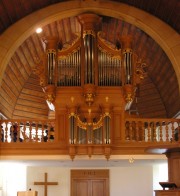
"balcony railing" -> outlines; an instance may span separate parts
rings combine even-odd
[[[132,118],[127,117],[124,122],[124,129],[120,130],[122,134],[126,138],[122,138],[123,141],[133,142],[140,142],[138,141],[147,142],[157,143],[161,142],[163,143],[172,142],[180,142],[180,119],[154,119]],[[57,137],[58,133],[57,134],[58,127],[55,127],[55,120],[0,120],[1,127],[0,128],[1,133],[0,138],[0,142],[7,143],[15,143],[13,142],[22,143],[27,143],[31,142],[34,143],[53,142],[58,141]],[[110,133],[110,139],[108,144],[113,144],[112,133]],[[90,144],[102,145],[102,143],[93,142]],[[105,138],[99,138],[102,142]],[[103,134],[99,134],[99,136],[103,137]],[[66,141],[69,141],[68,137]],[[78,145],[82,145],[79,142]]]
[[[37,142],[35,143],[42,142],[53,142],[55,137],[55,124],[54,120],[2,120],[1,122],[0,120],[1,128],[0,126],[1,133],[0,138],[0,142],[9,143],[18,142],[16,143],[23,142]]]
[[[143,119],[127,118],[125,121],[125,139],[131,141],[136,141],[155,142],[153,143],[162,142],[176,142],[180,141],[180,119]]]

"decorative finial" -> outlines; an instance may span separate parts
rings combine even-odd
[[[105,99],[107,103],[109,101],[109,97],[107,97]]]
[[[74,97],[71,97],[71,101],[73,104],[74,101]]]

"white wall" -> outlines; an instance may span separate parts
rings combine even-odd
[[[2,196],[3,183],[2,180],[3,177],[2,172],[2,165],[0,163],[0,196]]]
[[[151,166],[147,167],[149,166],[143,167],[144,166],[140,167],[131,167],[111,168],[110,171],[110,180],[111,178],[110,185],[110,190],[111,196],[117,196],[121,195],[130,196],[152,196],[153,194],[153,185],[152,187],[153,181],[153,177],[152,168]]]
[[[27,187],[28,189],[31,188],[31,190],[35,190],[38,191],[38,196],[40,196],[44,195],[44,186],[34,185],[34,182],[44,181],[44,173],[47,173],[48,176],[47,177],[49,182],[58,182],[58,185],[56,185],[48,186],[48,196],[69,196],[70,194],[70,169],[58,167],[28,167],[27,170]]]
[[[159,184],[159,182],[164,182],[168,181],[168,164],[166,163],[162,163],[164,164],[158,164],[153,166],[153,190],[162,190],[162,188]],[[154,194],[155,196],[155,193]]]
[[[34,181],[44,181],[44,172],[48,173],[48,181],[53,181],[58,182],[58,185],[48,186],[48,196],[70,196],[70,172],[71,168],[67,167],[44,167],[40,166],[26,167],[20,164],[13,164],[8,163],[4,164],[0,164],[0,187],[2,187],[2,196],[16,196],[18,191],[22,191],[30,189],[38,191],[38,196],[44,195],[44,186],[40,186],[34,185]],[[153,189],[163,189],[159,185],[159,181],[166,181],[167,173],[165,171],[167,167],[167,164],[163,165],[147,166],[149,165],[137,166],[134,164],[130,164],[130,166],[118,167],[111,167],[95,168],[98,169],[110,169],[110,196],[118,196],[122,195],[129,196],[153,196],[154,194]],[[86,167],[82,169],[94,169],[92,168],[86,168]]]
[[[1,175],[0,175],[2,187],[1,195],[4,196],[17,196],[17,191],[26,190],[26,166],[25,166],[21,164],[6,162],[7,163],[2,163],[0,164],[1,170]]]
[[[118,167],[106,168],[106,169],[110,169],[110,196],[117,196],[121,195],[132,196],[152,196],[153,194],[153,169],[151,166],[147,167]],[[44,173],[47,172],[48,174],[48,181],[57,181],[59,185],[57,186],[48,186],[48,196],[54,196],[58,195],[65,196],[70,196],[70,168],[48,167],[28,167],[27,170],[28,181],[27,182],[28,187],[32,189],[33,190],[37,190],[40,196],[43,195],[44,187],[42,186],[33,185],[34,181],[44,181]],[[97,168],[99,169],[103,169],[105,168]]]

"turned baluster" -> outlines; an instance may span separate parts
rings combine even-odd
[[[29,142],[32,142],[32,122],[28,122],[30,123],[29,130]]]
[[[172,141],[175,141],[175,133],[174,122],[172,122]]]
[[[147,136],[147,141],[151,141],[150,137],[151,139],[151,126],[149,122],[146,123],[148,123],[147,128],[148,131]]]
[[[0,124],[1,125],[0,130],[0,143],[3,142],[4,142],[5,138],[4,140],[5,132],[3,128],[2,124]]]
[[[129,131],[129,140],[132,141],[133,137],[133,122],[130,122]]]
[[[162,135],[163,137],[162,132],[162,123],[160,123],[160,128],[159,126],[160,134],[159,132],[160,140],[161,141],[163,141]]]
[[[154,140],[156,143],[157,139],[156,135],[157,137],[156,133],[157,125],[154,121],[153,132],[153,142]]]
[[[143,124],[140,120],[139,122],[140,126],[140,137],[141,141],[145,141],[145,123],[143,121]]]
[[[23,126],[22,124],[22,135],[24,139],[25,143],[27,139],[27,134],[26,130],[27,132],[27,127],[26,122],[22,122]]]
[[[42,142],[46,141],[44,139],[44,131],[47,130],[48,128],[48,123],[45,127],[45,124],[42,124],[42,128],[41,132],[40,136],[41,134],[41,142]],[[45,128],[46,126],[46,129]]]
[[[166,135],[165,133],[166,139],[164,140],[169,141],[170,140],[169,136],[170,138],[169,134],[168,129],[168,122],[166,122],[165,125],[165,129]]]
[[[5,123],[4,130],[4,142],[8,142],[8,123],[5,122],[4,125]]]
[[[38,142],[38,123],[36,123],[35,130],[35,138],[34,136],[35,142]]]
[[[126,140],[130,140],[129,130],[130,128],[130,122],[128,121],[126,121],[125,126],[126,127],[125,132],[125,136],[126,134],[125,138]]]
[[[20,121],[18,125],[18,121],[17,123],[17,137],[16,135],[17,139],[16,137],[16,142],[20,142]]]
[[[138,141],[140,140],[140,137],[139,126],[138,122],[135,122],[135,140]]]
[[[180,123],[178,123],[177,132],[177,141],[180,141]]]

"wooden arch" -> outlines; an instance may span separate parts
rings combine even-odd
[[[8,62],[18,47],[35,31],[36,27],[45,25],[55,20],[77,15],[83,12],[95,12],[98,14],[109,16],[121,19],[138,27],[152,37],[162,48],[165,52],[169,58],[173,66],[177,76],[179,87],[180,92],[180,58],[179,54],[180,46],[180,39],[179,34],[166,24],[153,16],[143,11],[133,7],[120,3],[109,1],[101,1],[101,4],[97,1],[92,0],[86,1],[76,0],[78,1],[72,1],[64,2],[57,4],[53,5],[38,11],[26,17],[19,21],[8,29],[1,35],[0,40],[0,83],[1,85],[2,78]]]

